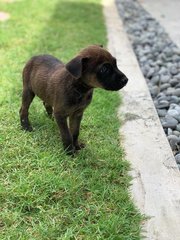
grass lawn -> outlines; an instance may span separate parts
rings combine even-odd
[[[0,23],[0,239],[17,240],[24,240],[28,239],[35,240],[76,240],[104,239],[123,240],[140,239],[140,224],[142,218],[135,208],[129,196],[128,189],[131,180],[128,175],[129,165],[124,158],[123,150],[119,146],[118,133],[119,123],[115,113],[120,101],[117,93],[95,90],[93,102],[86,111],[82,123],[80,138],[88,145],[74,158],[65,155],[60,141],[58,128],[55,122],[50,120],[46,115],[41,101],[36,97],[30,109],[30,119],[34,128],[34,132],[28,133],[21,130],[19,120],[19,111],[21,100],[22,81],[21,76],[22,69],[26,61],[33,55],[44,53],[51,54],[66,62],[72,58],[80,49],[94,43],[106,44],[106,35],[101,5],[99,0],[37,0],[24,0],[7,3],[2,0],[0,4],[0,10],[10,13],[11,17],[9,21]]]

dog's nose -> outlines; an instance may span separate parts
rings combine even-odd
[[[128,81],[128,78],[124,77],[122,80],[123,84],[126,85]]]

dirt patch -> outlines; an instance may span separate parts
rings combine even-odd
[[[0,21],[5,21],[9,19],[10,18],[10,14],[5,12],[0,12]]]

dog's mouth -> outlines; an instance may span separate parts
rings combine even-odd
[[[115,81],[110,83],[105,86],[105,89],[111,91],[117,91],[121,89],[126,86],[126,85],[128,81],[128,80],[125,76],[124,78],[118,81]]]

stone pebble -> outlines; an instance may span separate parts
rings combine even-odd
[[[180,142],[180,138],[174,135],[170,135],[167,137],[171,147],[173,151],[175,151],[179,148],[180,144],[179,146]]]
[[[176,155],[175,158],[177,163],[180,164],[180,153]]]
[[[165,129],[166,128],[176,129],[176,127],[178,123],[178,121],[173,117],[169,115],[166,115],[164,119],[164,123],[163,121],[162,125]]]

